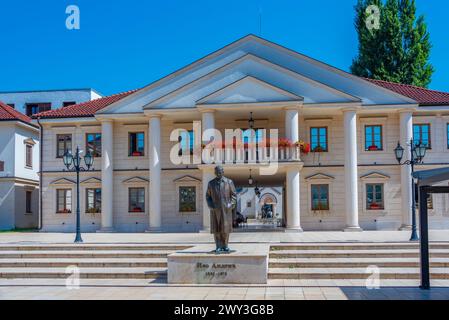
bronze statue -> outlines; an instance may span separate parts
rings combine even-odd
[[[236,190],[233,181],[225,177],[224,176],[224,170],[221,166],[217,166],[215,169],[216,178],[209,182],[206,197],[207,203],[211,213],[211,232],[214,236],[216,245],[216,253],[229,253],[230,251],[228,246],[229,236],[232,231],[233,225],[233,212],[237,202]]]

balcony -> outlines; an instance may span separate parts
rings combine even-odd
[[[288,162],[301,162],[301,152],[309,152],[309,146],[303,142],[297,143],[292,143],[285,139],[279,139],[276,143],[246,144],[233,145],[203,146],[203,150],[207,148],[210,154],[219,159],[227,164],[265,164],[275,162],[283,163]],[[203,163],[205,163],[204,158],[203,159]]]

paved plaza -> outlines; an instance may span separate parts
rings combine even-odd
[[[398,300],[418,299],[423,300],[449,300],[449,280],[432,279],[432,288],[429,292],[418,289],[419,281],[414,279],[381,279],[377,289],[368,289],[366,279],[289,279],[282,280],[270,279],[267,285],[168,285],[165,281],[157,279],[80,279],[79,287],[74,287],[64,279],[0,279],[0,299],[7,300],[15,299],[38,300],[84,299],[119,300],[125,299],[138,300],[281,300]],[[379,232],[348,233],[338,232],[274,233],[234,233],[231,237],[231,245],[239,243],[267,244],[336,243],[408,243],[409,232]],[[213,243],[212,235],[203,233],[195,234],[155,234],[151,233],[139,234],[82,234],[86,245],[93,244],[176,244],[189,245]],[[0,245],[72,245],[74,234],[36,233],[0,233]],[[449,231],[430,231],[430,241],[440,243],[449,242]]]

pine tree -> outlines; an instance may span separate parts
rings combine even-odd
[[[358,0],[355,10],[356,12],[355,27],[357,31],[359,40],[359,54],[353,61],[351,72],[358,76],[426,87],[429,85],[434,70],[429,61],[431,47],[430,38],[425,21],[423,16],[416,18],[416,6],[414,0],[388,0],[384,3],[380,0]],[[373,19],[373,12],[367,10],[371,4],[379,7],[379,24],[377,28],[367,26],[367,22]]]

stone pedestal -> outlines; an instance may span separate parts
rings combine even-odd
[[[251,245],[235,244],[230,246],[235,252],[228,254],[224,254],[218,255],[211,252],[215,249],[213,245],[206,245],[198,246],[172,254],[168,255],[168,284],[266,284],[268,271],[268,246],[264,245]]]

